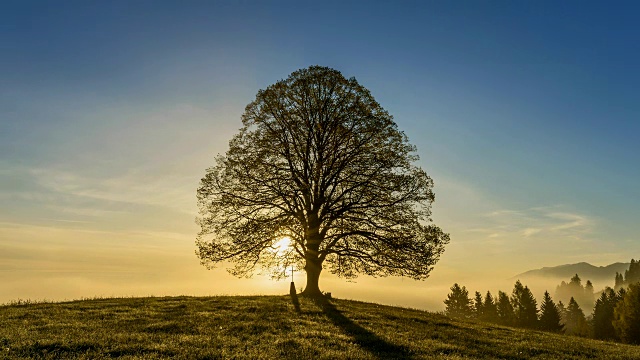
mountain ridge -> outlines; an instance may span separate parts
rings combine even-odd
[[[577,273],[583,281],[590,280],[607,280],[614,281],[615,272],[622,273],[629,268],[630,263],[617,262],[604,266],[596,266],[586,262],[579,262],[579,263],[559,265],[558,266],[546,267],[526,271],[515,276],[511,279],[534,277],[558,278],[569,279]]]

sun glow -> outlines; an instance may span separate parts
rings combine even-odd
[[[288,251],[292,244],[292,241],[290,237],[286,236],[276,242],[273,246],[273,247],[278,255],[283,255],[288,252]]]

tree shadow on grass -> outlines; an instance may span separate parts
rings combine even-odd
[[[313,300],[316,305],[320,307],[325,315],[329,318],[332,323],[342,329],[348,335],[352,337],[355,343],[379,359],[413,359],[407,347],[400,346],[389,342],[379,336],[373,332],[361,326],[348,318],[339,310],[326,297],[314,297]]]

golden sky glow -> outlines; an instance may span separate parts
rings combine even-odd
[[[398,278],[342,280],[323,272],[319,288],[340,297],[439,310],[450,286],[456,281],[472,291],[511,291],[514,275],[531,269],[585,261],[599,266],[640,257],[638,206],[640,103],[637,97],[640,29],[632,11],[597,3],[583,4],[578,14],[571,6],[497,6],[489,4],[467,7],[447,3],[417,2],[411,5],[384,2],[364,8],[357,2],[313,2],[274,6],[271,2],[184,4],[130,2],[38,7],[17,1],[0,11],[0,66],[0,303],[21,298],[59,300],[98,296],[242,294],[287,294],[289,280],[276,282],[258,274],[252,279],[233,279],[221,266],[209,272],[195,256],[196,189],[203,174],[241,126],[241,115],[256,93],[296,70],[314,64],[332,67],[366,87],[417,147],[419,164],[435,181],[433,219],[452,239],[428,280],[421,282]],[[528,284],[538,298],[545,289],[552,292],[558,281]],[[299,289],[304,283],[303,272],[293,274]]]

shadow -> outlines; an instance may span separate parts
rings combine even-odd
[[[314,297],[312,299],[316,305],[320,307],[325,315],[329,318],[331,322],[343,330],[348,335],[352,337],[355,343],[379,359],[412,359],[408,349],[402,346],[391,343],[380,337],[372,331],[366,329],[348,318],[339,310],[325,297]]]

